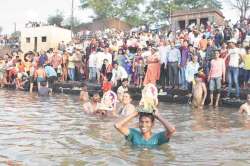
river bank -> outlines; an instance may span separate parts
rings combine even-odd
[[[55,82],[53,90],[53,92],[58,94],[62,93],[72,95],[79,95],[81,90],[84,85],[87,85],[90,96],[94,93],[98,93],[102,94],[101,87],[101,85],[96,83],[88,82],[70,81],[60,82],[62,81],[58,82]],[[158,95],[158,98],[160,102],[174,103],[181,104],[187,104],[190,102],[190,98],[188,95],[188,91],[183,90],[179,89],[166,89],[166,92],[163,93]],[[231,98],[225,98],[226,96],[227,91],[225,88],[221,93],[221,97],[220,106],[227,107],[233,107],[238,108],[241,104],[245,103],[246,95],[250,93],[250,90],[248,89],[241,90],[241,94],[240,99],[238,99],[234,98],[235,91],[233,91]],[[141,89],[131,86],[130,85],[129,90],[133,99],[136,100],[140,100],[141,98]],[[16,88],[12,85],[7,85],[6,84],[5,89],[14,89]],[[208,104],[209,100],[209,97],[208,97],[205,104]],[[36,89],[35,87],[34,90]]]

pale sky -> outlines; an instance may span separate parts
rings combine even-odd
[[[16,21],[17,30],[21,30],[28,21],[38,21],[46,22],[49,15],[53,15],[57,9],[64,12],[65,19],[71,15],[71,0],[0,0],[0,26],[4,28],[2,34],[8,33],[9,34],[14,31],[14,24]],[[82,22],[88,22],[92,20],[87,17],[93,14],[93,12],[89,10],[88,11],[79,9],[79,0],[74,0],[75,3],[74,8],[75,16]],[[222,0],[224,9],[222,11],[226,19],[230,19],[236,21],[239,17],[239,12],[232,10],[226,2],[229,0]]]

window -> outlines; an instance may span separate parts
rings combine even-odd
[[[26,43],[30,43],[30,37],[26,37]]]
[[[43,36],[42,38],[42,42],[46,42],[47,40],[46,36]]]

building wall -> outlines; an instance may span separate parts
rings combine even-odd
[[[57,47],[59,42],[63,41],[67,42],[71,41],[71,31],[66,29],[61,28],[52,26],[46,26],[42,27],[26,28],[21,32],[21,48],[23,52],[32,51],[34,51],[35,41],[35,37],[37,37],[37,51],[44,50],[48,50],[49,48],[53,48]],[[46,42],[42,42],[42,37],[46,37]],[[28,43],[26,42],[26,38],[30,38],[30,43]]]
[[[88,30],[91,31],[95,31],[104,30],[108,28],[110,28],[108,29],[114,28],[118,30],[127,31],[131,29],[133,27],[127,23],[123,21],[121,21],[117,19],[104,19],[102,20],[96,20],[92,23],[87,24],[80,26],[75,29],[76,32]]]
[[[215,22],[218,25],[223,25],[224,23],[224,18],[220,16],[220,15],[215,12],[207,12],[203,13],[195,14],[181,15],[172,17],[172,21],[173,29],[175,30],[179,29],[179,21],[185,20],[186,26],[189,24],[189,20],[194,19],[198,20],[197,21],[198,26],[200,23],[200,19],[203,18],[209,18],[207,19],[211,22]]]

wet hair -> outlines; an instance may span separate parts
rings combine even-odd
[[[139,120],[141,120],[141,118],[146,117],[150,118],[152,123],[154,122],[155,118],[153,114],[152,113],[140,112],[139,115]]]

